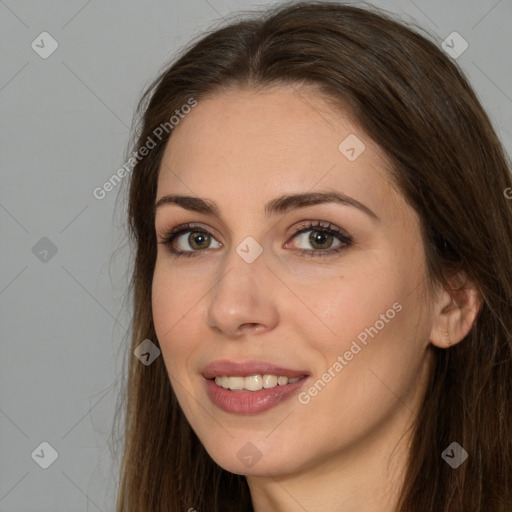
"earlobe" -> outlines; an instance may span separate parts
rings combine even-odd
[[[438,311],[433,320],[430,338],[430,342],[439,348],[446,349],[462,341],[470,331],[474,324],[482,303],[482,297],[475,285],[464,276],[459,275],[455,278],[458,282],[463,277],[463,284],[456,287],[453,286],[455,280],[450,280],[450,287],[442,291],[437,307]]]

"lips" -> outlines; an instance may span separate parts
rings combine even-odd
[[[262,413],[287,401],[301,389],[309,379],[310,373],[304,370],[292,369],[261,361],[234,362],[227,360],[218,360],[206,366],[202,371],[205,387],[205,391],[211,402],[223,411],[234,414],[243,414],[252,415]],[[246,379],[256,375],[263,376],[264,379],[274,375],[274,379],[278,376],[284,380],[283,385],[275,385],[271,387],[254,390],[243,389],[234,391],[219,385],[216,381],[228,377],[232,384],[242,378]],[[291,378],[293,382],[288,382]]]
[[[260,375],[267,374],[286,377],[289,379],[305,376],[309,376],[309,372],[305,370],[287,368],[266,362],[260,361],[235,362],[227,360],[217,360],[207,365],[202,371],[202,375],[207,379],[212,379],[216,377],[229,376],[235,376],[246,377],[254,375]]]

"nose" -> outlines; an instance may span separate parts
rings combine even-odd
[[[207,323],[214,330],[221,333],[226,337],[237,338],[246,334],[257,333],[272,330],[278,324],[279,314],[275,298],[275,287],[279,285],[273,273],[267,268],[265,258],[265,251],[255,260],[251,263],[246,262],[236,251],[236,246],[231,249],[219,271],[209,299],[207,314]]]

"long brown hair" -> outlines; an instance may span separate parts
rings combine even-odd
[[[445,350],[435,348],[435,364],[417,420],[398,512],[511,512],[512,504],[512,209],[503,192],[511,186],[510,162],[482,106],[459,68],[430,40],[381,11],[327,2],[303,2],[283,5],[230,22],[195,41],[148,88],[139,105],[140,127],[134,150],[143,147],[150,137],[156,145],[134,166],[130,179],[128,217],[135,253],[131,286],[133,314],[130,353],[147,338],[158,346],[152,318],[151,287],[156,255],[154,212],[158,172],[164,148],[173,131],[168,119],[185,105],[231,86],[262,87],[281,84],[311,84],[336,106],[347,107],[365,132],[386,151],[393,164],[391,177],[420,218],[430,283],[447,284],[447,273],[454,268],[465,273],[479,288],[483,301],[476,323],[463,341]],[[245,477],[227,472],[211,460],[183,415],[169,381],[162,356],[147,367],[131,355],[123,398],[125,417],[117,512],[182,512],[193,508],[200,512],[253,511]],[[467,462],[453,470],[440,455],[455,440],[470,454]],[[157,138],[154,129],[167,123],[167,130]]]

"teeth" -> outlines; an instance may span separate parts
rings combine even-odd
[[[247,390],[248,391],[258,391],[264,388],[273,388],[277,386],[282,386],[293,383],[299,380],[302,377],[298,377],[289,379],[285,376],[279,376],[266,374],[264,375],[256,375],[244,377],[236,376],[217,376],[215,379],[216,384],[226,389],[237,391]]]
[[[264,375],[263,378],[263,387],[266,388],[272,388],[278,385],[278,379],[279,378],[274,375]]]
[[[255,375],[253,376],[246,377],[242,380],[244,380],[244,388],[250,391],[257,391],[262,389],[263,385],[263,380],[261,375]]]

